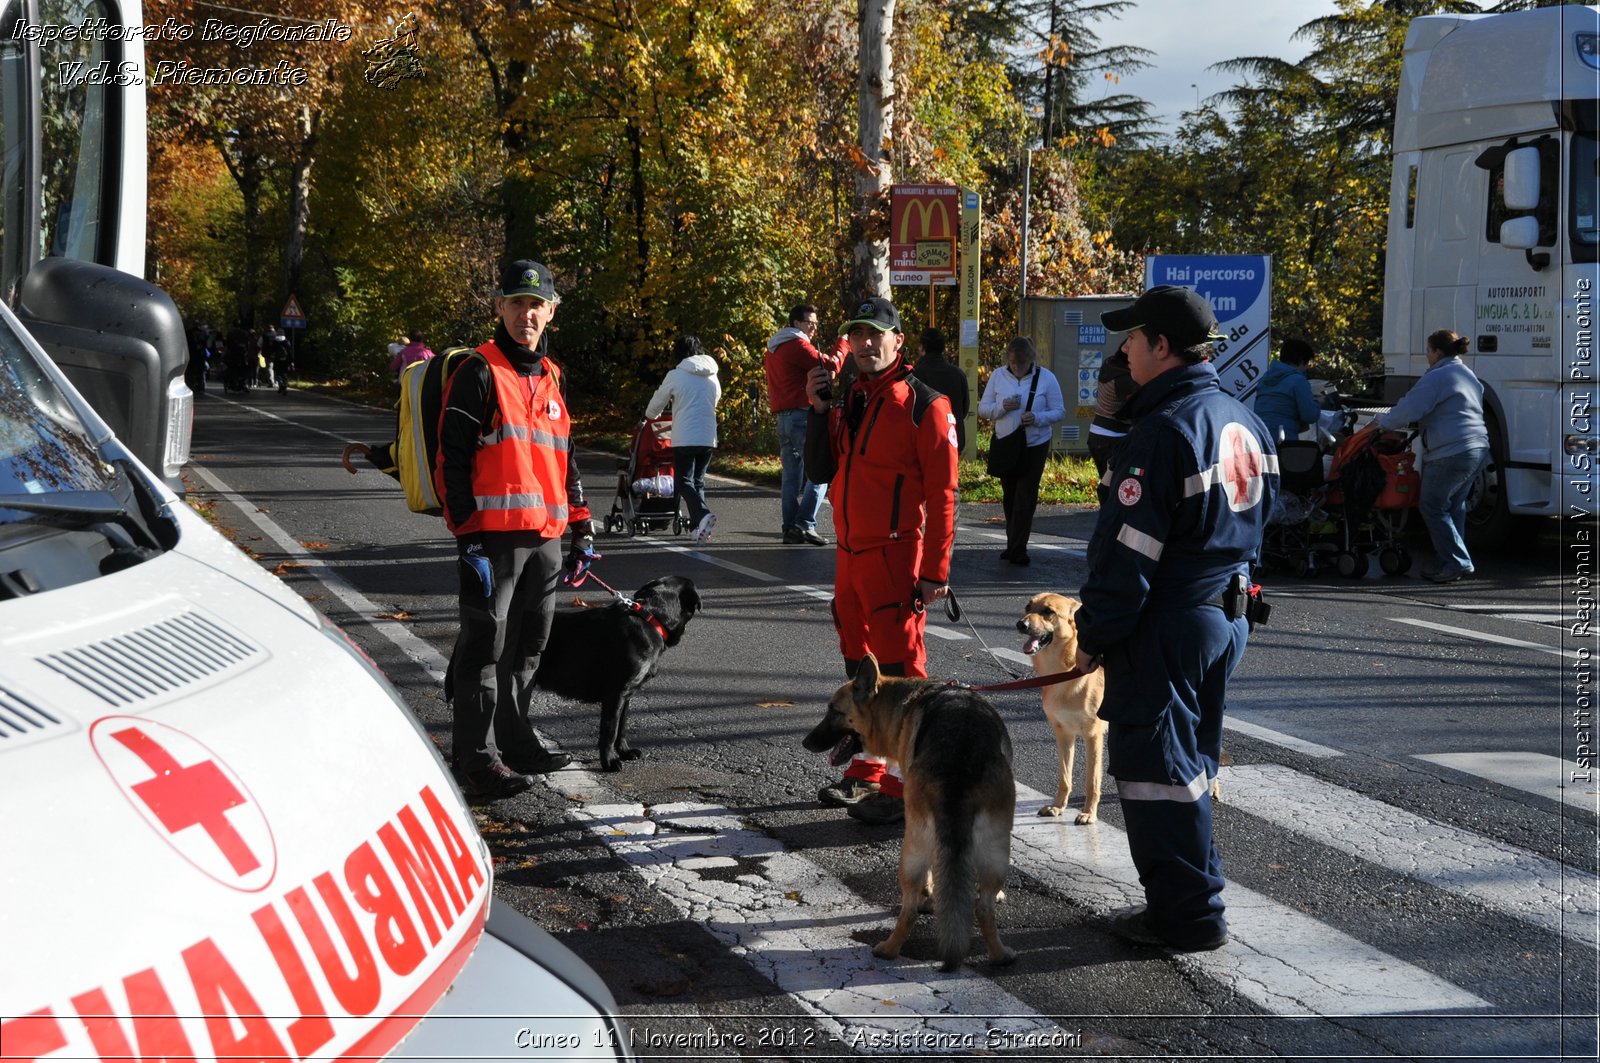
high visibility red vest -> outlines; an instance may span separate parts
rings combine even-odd
[[[561,394],[559,370],[547,358],[543,375],[522,377],[492,341],[476,348],[492,372],[499,409],[498,423],[483,426],[473,463],[473,490],[476,510],[462,526],[455,526],[446,505],[445,518],[450,531],[457,536],[480,531],[535,530],[546,538],[559,538],[570,522],[566,485],[570,444],[570,419]],[[442,468],[436,474],[441,498],[444,493]]]

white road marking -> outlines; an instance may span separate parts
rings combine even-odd
[[[833,596],[832,592],[805,585],[789,585],[787,589],[796,593],[831,603]]]
[[[268,419],[274,420],[301,430],[324,436],[344,444],[350,442],[347,437],[305,424],[282,416],[253,405],[236,401],[220,395],[214,396],[208,395],[208,401],[221,401],[238,409],[250,412]],[[197,468],[192,464],[187,468]]]
[[[969,640],[971,636],[955,630],[928,623],[925,627],[925,634],[947,641]]]
[[[1070,1043],[1072,1035],[1006,992],[988,977],[986,964],[969,964],[946,975],[932,961],[875,959],[870,946],[888,935],[894,911],[863,899],[811,861],[788,852],[772,838],[746,827],[736,813],[717,806],[616,804],[579,807],[572,813],[680,911],[795,1000],[841,1048],[857,1047],[864,1054],[897,1054],[944,1042],[958,1055],[989,1046],[991,1037],[1022,1034]],[[567,790],[587,773],[561,772],[550,781]],[[701,877],[699,868],[721,865],[718,877]],[[728,864],[742,868],[745,874],[727,875]]]
[[[1259,725],[1240,720],[1230,716],[1225,716],[1223,723],[1224,728],[1252,738],[1299,752],[1311,756],[1324,759],[1345,756],[1344,752],[1338,749],[1325,746]]]
[[[1224,890],[1231,943],[1215,952],[1174,955],[1175,962],[1224,983],[1271,1013],[1282,1015],[1378,1015],[1489,1007],[1488,1003],[1448,982],[1347,935],[1291,907],[1231,882]],[[1100,912],[1144,901],[1124,833],[1104,822],[1079,827],[1069,817],[1038,817],[1037,810],[1054,799],[1019,785],[1011,866]],[[1284,807],[1294,807],[1292,791],[1277,795]],[[1232,767],[1226,785],[1232,790]]]
[[[1227,804],[1330,847],[1478,903],[1486,907],[1594,948],[1600,941],[1596,923],[1598,880],[1592,875],[1465,830],[1431,821],[1398,808],[1278,765],[1231,766],[1227,776]]]
[[[1529,752],[1483,752],[1415,755],[1415,759],[1430,762],[1506,786],[1588,810],[1597,808],[1597,787],[1591,771],[1555,756]],[[1585,775],[1592,781],[1574,781]]]
[[[1577,651],[1570,651],[1549,647],[1538,643],[1425,621],[1420,619],[1401,617],[1390,617],[1392,621],[1417,627],[1454,635],[1472,640],[1494,644],[1530,649],[1547,654],[1575,659],[1582,655]]]
[[[633,541],[684,555],[697,561],[727,570],[761,582],[770,583],[782,582],[779,577],[740,565],[708,553],[661,540],[647,537],[637,537]]]
[[[685,918],[707,926],[712,934],[803,1005],[825,1029],[841,1037],[895,1035],[894,1017],[918,1016],[980,1048],[989,1029],[1052,1029],[1049,1022],[981,976],[981,962],[946,976],[925,960],[878,961],[870,955],[870,944],[887,935],[893,911],[857,896],[820,867],[784,849],[776,840],[746,827],[736,813],[714,805],[618,805],[579,806],[573,814],[670,900]],[[1172,961],[1228,985],[1271,1013],[1286,1015],[1374,1015],[1488,1007],[1482,999],[1263,895],[1233,884],[1226,889],[1232,943],[1218,952],[1175,956]],[[1139,902],[1143,894],[1122,833],[1104,823],[1080,827],[1067,820],[1038,817],[1047,796],[1019,785],[1011,866],[1099,913]],[[585,773],[561,772],[550,779],[559,788],[586,787],[595,781]],[[730,861],[747,873],[703,878],[701,868],[727,869]]]
[[[204,466],[192,462],[186,467],[208,485],[215,494],[231,503],[248,520],[285,553],[293,557],[304,572],[314,578],[345,606],[398,648],[437,682],[443,682],[448,660],[429,643],[418,636],[403,622],[379,618],[388,611],[368,599],[316,553],[308,550],[243,496],[235,492]]]

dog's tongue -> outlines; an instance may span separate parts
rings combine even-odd
[[[1022,652],[1027,655],[1033,655],[1040,647],[1042,643],[1041,637],[1037,636],[1029,636],[1025,641],[1022,648]]]
[[[829,762],[831,766],[837,767],[846,763],[858,752],[863,748],[857,735],[851,733],[842,738],[832,749],[829,756]]]

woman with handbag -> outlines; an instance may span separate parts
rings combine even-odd
[[[988,455],[988,472],[1000,479],[1007,534],[1007,546],[1000,558],[1018,565],[1030,564],[1027,548],[1043,470],[1049,452],[1052,428],[1066,413],[1058,381],[1052,372],[1037,365],[1034,343],[1027,337],[1016,337],[1007,347],[1006,363],[990,375],[977,411],[979,417],[994,423],[994,434]]]

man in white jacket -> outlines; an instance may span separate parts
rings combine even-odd
[[[653,418],[670,408],[672,419],[671,435],[676,496],[687,506],[693,539],[708,542],[717,519],[707,506],[704,491],[705,477],[717,439],[717,406],[722,392],[716,361],[706,352],[697,337],[684,334],[675,343],[674,355],[681,360],[666,376],[646,407],[646,418]]]

